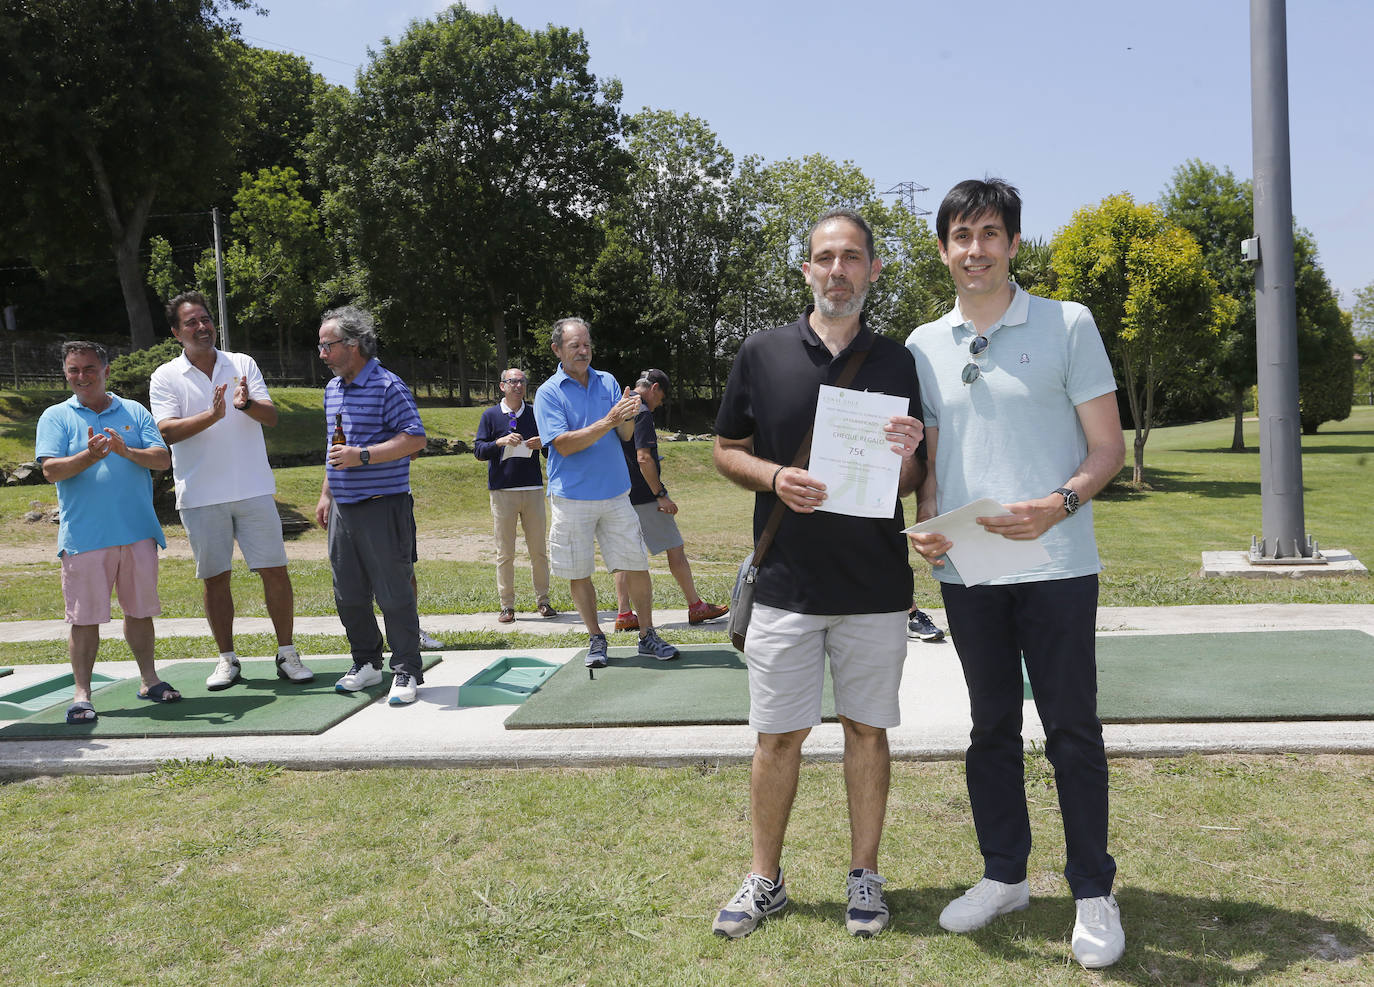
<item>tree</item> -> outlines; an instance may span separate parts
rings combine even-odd
[[[328,188],[321,207],[327,224],[362,271],[378,305],[407,320],[406,334],[411,344],[456,347],[465,384],[469,355],[490,348],[501,367],[508,363],[507,315],[532,299],[565,298],[572,270],[594,258],[600,245],[594,216],[622,185],[629,160],[620,143],[619,82],[600,84],[587,69],[588,49],[581,33],[555,26],[534,33],[497,14],[476,13],[456,5],[427,21],[415,21],[397,43],[387,39],[360,77],[357,92],[316,103],[323,116],[310,156],[315,172]],[[394,332],[400,318],[387,319]]]
[[[1360,345],[1367,347],[1374,343],[1374,282],[1371,283],[1356,291],[1354,303],[1351,310],[1352,320],[1352,331]]]
[[[102,247],[114,256],[134,348],[150,346],[155,336],[139,256],[144,229],[154,202],[173,189],[183,196],[212,195],[239,124],[232,64],[224,49],[238,26],[225,12],[249,7],[247,0],[28,0],[5,5],[0,15],[0,161],[1,184],[13,192],[0,207],[0,227],[20,231],[27,259],[37,267],[93,259]]]
[[[250,332],[255,328],[269,329],[275,337],[279,373],[285,373],[288,332],[305,327],[313,332],[312,317],[319,312],[314,287],[326,256],[317,210],[304,196],[301,180],[293,167],[261,169],[256,175],[244,174],[230,221],[236,235],[226,251],[225,261],[227,302],[235,316],[236,348],[249,349]],[[215,277],[213,250],[208,250],[196,266],[196,281],[212,296]]]
[[[1238,180],[1229,169],[1221,169],[1194,158],[1175,169],[1173,180],[1160,199],[1167,219],[1189,231],[1201,246],[1204,264],[1222,291],[1237,303],[1236,320],[1223,333],[1215,358],[1214,372],[1230,390],[1233,424],[1232,451],[1245,451],[1243,424],[1247,397],[1257,378],[1256,327],[1254,269],[1241,257],[1241,242],[1253,234],[1253,203],[1251,182]]]
[[[1241,258],[1240,245],[1253,231],[1253,193],[1250,181],[1237,179],[1230,171],[1193,159],[1178,167],[1160,202],[1168,218],[1192,233],[1202,247],[1204,263],[1222,291],[1237,303],[1235,323],[1221,335],[1221,344],[1207,369],[1229,386],[1234,423],[1232,451],[1245,450],[1242,425],[1247,397],[1257,378],[1255,270]],[[1321,378],[1343,358],[1348,362],[1351,354],[1339,331],[1338,304],[1317,258],[1317,244],[1309,232],[1297,226],[1294,231],[1294,286],[1298,338],[1300,394],[1305,394],[1313,415],[1331,404],[1316,400]]]
[[[1133,483],[1144,483],[1144,450],[1153,422],[1155,395],[1162,381],[1206,353],[1236,317],[1236,303],[1223,294],[1205,268],[1198,242],[1186,231],[1169,223],[1157,206],[1136,204],[1130,195],[1121,193],[1079,210],[1053,240],[1053,269],[1058,280],[1057,297],[1082,303],[1091,310],[1126,391],[1135,430]]]
[[[801,272],[811,228],[831,208],[850,208],[860,213],[874,232],[875,251],[884,263],[884,272],[871,287],[864,311],[873,330],[904,340],[914,328],[948,310],[953,294],[945,268],[939,258],[938,245],[927,221],[901,206],[889,206],[876,197],[875,186],[853,162],[837,162],[816,153],[801,160],[788,159],[763,167],[754,159],[746,159],[737,182],[743,203],[753,212],[754,222],[741,230],[735,250],[742,259],[738,304],[732,308],[739,336],[790,322],[813,299]]]
[[[1026,291],[1045,297],[1053,297],[1057,286],[1057,279],[1053,266],[1053,251],[1050,244],[1041,239],[1022,239],[1016,255],[1010,263],[1011,277]]]
[[[1318,263],[1315,242],[1306,230],[1298,229],[1295,233],[1295,293],[1298,317],[1299,397],[1300,423],[1304,434],[1314,434],[1323,422],[1344,420],[1350,415],[1354,385],[1354,355],[1356,350],[1350,315],[1342,311],[1326,276]]]
[[[625,192],[614,199],[604,215],[605,246],[579,293],[594,320],[598,350],[633,362],[637,368],[664,366],[683,384],[704,377],[717,398],[727,369],[723,354],[724,310],[738,278],[737,240],[749,217],[736,191],[734,158],[704,121],[684,114],[646,109],[627,122],[628,146],[633,162]]]
[[[240,98],[244,113],[243,137],[235,147],[235,174],[256,174],[264,168],[278,167],[294,169],[304,182],[307,176],[306,155],[307,141],[315,125],[314,102],[317,94],[327,86],[322,76],[311,71],[309,63],[303,56],[242,45],[234,45],[242,87]],[[305,197],[318,204],[318,192],[305,185]]]

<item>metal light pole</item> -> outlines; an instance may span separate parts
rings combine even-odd
[[[220,341],[219,345],[220,351],[229,352],[229,314],[227,308],[224,278],[223,257],[218,206],[212,208],[217,288],[218,320]]]
[[[1308,564],[1324,561],[1311,538],[1305,533],[1298,388],[1297,331],[1292,220],[1285,0],[1251,0],[1253,185],[1255,238],[1242,247],[1245,258],[1256,264],[1256,312],[1261,479],[1262,539],[1252,539],[1250,562],[1258,564]]]

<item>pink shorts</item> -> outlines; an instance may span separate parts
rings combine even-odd
[[[116,590],[121,609],[126,617],[141,618],[157,616],[161,611],[157,589],[158,569],[158,545],[154,539],[150,538],[128,545],[115,546],[73,554],[64,553],[61,558],[62,590],[66,602],[66,622],[77,625],[107,624],[111,618],[111,590]]]

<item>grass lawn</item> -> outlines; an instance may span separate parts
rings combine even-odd
[[[1033,751],[1026,766],[1037,845],[1029,862],[1033,907],[967,937],[941,932],[936,916],[981,872],[959,763],[896,763],[882,866],[894,919],[876,940],[852,940],[843,930],[847,834],[841,765],[805,764],[784,860],[793,904],[745,941],[727,942],[709,934],[710,915],[733,893],[748,863],[747,767],[289,772],[222,761],[165,763],[151,776],[36,779],[0,787],[0,827],[6,835],[6,893],[0,906],[0,966],[7,984],[45,984],[67,980],[114,984],[864,984],[1354,984],[1374,981],[1374,758],[1345,756],[1201,757],[1111,763],[1111,839],[1129,948],[1118,967],[1098,973],[1082,972],[1068,950],[1074,909],[1062,876],[1062,841],[1048,765]]]

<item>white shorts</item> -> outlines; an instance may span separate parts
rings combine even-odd
[[[750,727],[760,733],[777,734],[810,728],[822,722],[822,698],[827,652],[829,656],[836,712],[847,719],[879,729],[900,725],[899,689],[907,650],[906,612],[847,615],[817,615],[797,613],[755,603],[747,633],[745,649],[750,695]]]
[[[604,563],[609,571],[648,571],[648,559],[638,518],[626,495],[603,500],[573,500],[550,495],[552,517],[549,533],[549,554],[552,573],[559,578],[580,579],[591,577],[595,567],[595,548],[599,545]]]
[[[281,519],[271,493],[253,498],[181,510],[180,515],[195,557],[197,579],[207,579],[229,570],[232,566],[234,542],[238,543],[246,564],[253,570],[286,566],[288,561],[284,546]]]

